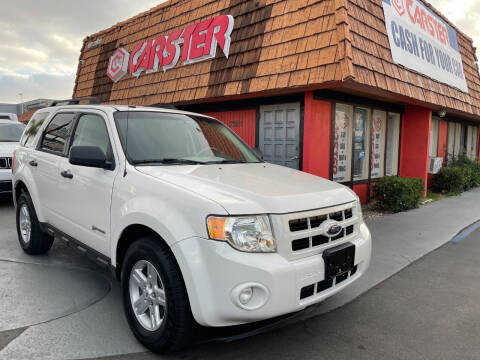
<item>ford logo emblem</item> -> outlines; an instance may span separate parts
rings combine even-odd
[[[329,226],[326,231],[327,235],[333,237],[340,234],[343,229],[340,225],[336,224],[332,224],[334,225]]]

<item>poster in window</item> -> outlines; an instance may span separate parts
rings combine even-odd
[[[385,138],[386,116],[385,112],[378,111],[374,111],[373,116],[372,128],[371,151],[372,156],[371,161],[371,177],[376,178],[383,177],[384,164]]]
[[[348,127],[350,122],[349,113],[343,110],[337,109],[336,113],[335,122],[334,148],[333,165],[333,180],[338,182],[347,181],[348,179],[348,160],[347,156],[348,146]]]
[[[365,177],[365,163],[367,155],[366,152],[366,134],[367,110],[363,109],[357,108],[355,112],[354,131],[354,179],[359,179]]]

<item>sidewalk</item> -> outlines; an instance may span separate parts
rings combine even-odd
[[[459,231],[480,220],[480,189],[475,189],[460,196],[444,199],[411,211],[377,218],[368,222],[373,238],[373,254],[370,268],[361,279],[343,292],[302,314],[301,319],[321,314],[342,306],[390,277],[421,257],[450,241]],[[5,359],[73,359],[92,358],[135,353],[146,351],[134,338],[123,315],[120,289],[117,283],[112,282],[112,287],[109,294],[101,300],[85,309],[59,319],[28,327],[0,352],[0,358]],[[0,244],[5,249],[11,248],[16,250],[6,250],[10,259],[17,258],[22,261],[27,260],[19,252],[12,223],[5,238],[0,233]],[[54,262],[58,268],[61,261],[66,266],[71,266],[71,261],[80,262],[82,258],[61,257],[57,255],[41,260],[46,263]]]
[[[372,259],[370,267],[366,274],[358,281],[346,290],[321,304],[314,313],[315,315],[330,311],[347,303],[398,272],[410,264],[452,240],[460,231],[480,220],[480,189],[478,188],[456,197],[447,198],[428,204],[417,209],[406,212],[384,216],[367,222],[372,234],[373,248]]]

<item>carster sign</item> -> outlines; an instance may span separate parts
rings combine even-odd
[[[416,71],[438,81],[456,88],[464,92],[468,92],[458,40],[456,31],[448,24],[429,9],[420,0],[383,0],[383,6],[390,46],[394,62]]]
[[[107,70],[107,75],[112,81],[117,82],[128,72],[138,78],[144,70],[147,74],[161,70],[166,71],[175,67],[179,61],[186,65],[215,58],[217,47],[221,48],[224,54],[228,59],[231,42],[231,35],[234,25],[234,18],[230,15],[221,15],[176,31],[167,36],[160,36],[154,39],[138,42],[130,53],[123,48],[117,49],[111,57]]]

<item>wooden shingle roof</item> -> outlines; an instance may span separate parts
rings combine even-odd
[[[390,53],[382,9],[381,0],[171,0],[150,10],[85,39],[80,58],[73,97],[97,96],[107,103],[126,103],[140,105],[186,103],[295,89],[338,87],[349,83],[378,88],[413,99],[480,116],[480,82],[472,40],[459,32],[459,38],[470,94],[466,94],[394,64]],[[183,66],[179,64],[173,69],[148,74],[142,73],[138,79],[128,74],[115,84],[106,75],[109,58],[117,48],[123,47],[130,52],[139,41],[155,38],[220,14],[233,14],[235,21],[229,59],[225,58],[221,51],[217,52],[217,57],[213,60]],[[98,39],[103,40],[100,46],[88,48],[88,44]]]

